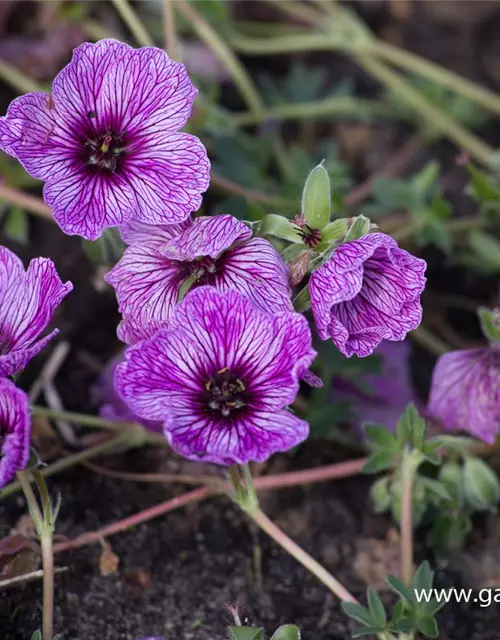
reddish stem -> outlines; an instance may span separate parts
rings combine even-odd
[[[154,506],[134,515],[121,520],[96,531],[88,532],[76,537],[72,540],[64,541],[54,545],[53,549],[55,553],[81,547],[92,543],[101,541],[104,538],[123,531],[142,523],[165,514],[183,506],[200,501],[206,498],[211,492],[208,487],[201,487],[199,488]]]
[[[53,222],[51,210],[40,198],[22,192],[6,185],[7,184],[0,183],[0,199],[13,204],[17,205],[21,208],[29,212],[44,218]]]

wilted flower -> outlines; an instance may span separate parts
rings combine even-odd
[[[154,431],[162,431],[162,423],[157,421],[151,421],[143,419],[132,412],[126,403],[120,396],[115,389],[114,384],[115,371],[117,366],[124,361],[125,357],[123,351],[111,359],[104,369],[92,391],[93,400],[100,407],[99,411],[99,415],[105,419],[120,422],[137,422]]]
[[[94,44],[85,43],[75,49],[72,61],[54,79],[51,94],[29,93],[12,102],[5,117],[0,119],[0,149],[16,157],[31,175],[45,181],[44,198],[64,232],[95,240],[104,228],[122,224],[133,218],[152,224],[180,222],[201,206],[201,194],[209,185],[209,163],[204,147],[197,138],[179,131],[188,120],[197,91],[192,84],[183,65],[170,59],[163,50],[152,47],[134,49],[123,43],[109,39]]]
[[[312,310],[319,335],[323,339],[330,337],[341,352],[348,357],[354,354],[363,357],[370,355],[382,340],[402,341],[409,330],[415,329],[420,324],[422,311],[420,297],[425,285],[426,262],[399,248],[394,239],[382,233],[371,233],[358,239],[340,245],[329,260],[311,275],[309,286]]]
[[[0,488],[4,487],[15,475],[16,471],[23,469],[26,465],[29,458],[29,448],[31,428],[27,395],[19,389],[8,378],[0,378]]]
[[[272,313],[292,309],[291,297],[287,267],[278,253],[268,241],[260,238],[252,238],[252,232],[246,225],[229,215],[220,216],[199,218],[181,232],[178,224],[174,232],[165,229],[165,242],[161,245],[158,230],[153,241],[136,242],[127,249],[118,264],[106,275],[106,279],[116,290],[123,319],[118,331],[119,337],[130,345],[149,336],[166,324],[178,300],[183,286],[192,288],[202,285],[210,285],[222,291],[236,288],[260,308]],[[130,239],[130,231],[124,235]]]
[[[118,366],[115,383],[117,389],[133,411],[144,418],[163,421],[165,434],[173,449],[185,457],[223,464],[245,463],[250,460],[263,461],[277,451],[286,451],[307,437],[308,425],[285,408],[295,400],[300,378],[316,356],[311,346],[311,336],[307,321],[301,314],[286,311],[272,315],[260,310],[237,291],[219,292],[215,288],[205,286],[190,292],[174,310],[168,329],[160,330],[151,338],[127,350],[125,363]]]
[[[37,339],[49,323],[54,312],[65,296],[72,290],[73,286],[70,282],[62,283],[51,260],[42,258],[32,260],[26,273],[22,262],[18,257],[6,248],[0,246],[0,376],[10,376],[22,369],[59,331],[55,330],[47,336]]]
[[[434,369],[428,408],[431,415],[440,420],[447,430],[462,430],[470,433],[488,443],[493,444],[500,429],[500,351],[497,344],[491,347],[451,352],[440,356]]]

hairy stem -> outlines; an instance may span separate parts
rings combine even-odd
[[[320,564],[292,540],[274,523],[259,509],[247,511],[250,518],[268,535],[301,564],[326,586],[342,601],[357,602],[353,595],[332,575]]]
[[[201,487],[159,504],[138,513],[95,531],[85,533],[71,540],[61,542],[54,545],[54,553],[77,548],[100,541],[107,537],[126,530],[170,512],[176,509],[186,505],[202,501],[210,495],[211,491],[208,487]]]

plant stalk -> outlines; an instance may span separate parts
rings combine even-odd
[[[402,469],[401,519],[401,554],[402,576],[403,582],[410,588],[413,574],[413,486],[415,471],[414,462],[410,453],[405,451]]]
[[[259,509],[247,511],[249,516],[259,527],[319,580],[342,601],[357,602],[353,595],[332,575],[310,555],[306,552],[292,540],[273,522]]]

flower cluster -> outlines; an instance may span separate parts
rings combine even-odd
[[[44,337],[40,338],[58,305],[72,289],[72,284],[61,281],[51,260],[40,258],[32,260],[27,271],[18,257],[4,247],[0,248],[0,487],[4,486],[27,462],[29,451],[30,425],[27,395],[6,378],[19,372],[57,334],[57,330]]]
[[[32,93],[16,98],[0,122],[0,148],[17,158],[29,173],[45,182],[44,198],[64,232],[95,240],[106,227],[118,226],[127,249],[105,279],[116,291],[122,318],[117,334],[130,347],[116,370],[116,390],[129,407],[118,412],[162,427],[173,448],[188,458],[203,458],[223,465],[265,459],[275,451],[287,450],[306,437],[308,426],[288,409],[298,392],[300,380],[321,384],[309,368],[315,355],[307,319],[293,310],[291,288],[311,271],[308,296],[320,338],[331,338],[344,355],[368,356],[383,340],[399,341],[420,323],[425,263],[399,248],[394,240],[382,233],[370,233],[370,222],[360,216],[361,228],[368,222],[367,231],[346,237],[347,220],[330,222],[331,200],[329,177],[323,165],[315,168],[306,182],[301,214],[294,223],[274,214],[268,217],[290,242],[300,242],[307,251],[291,257],[292,273],[272,243],[253,234],[251,227],[229,215],[192,218],[208,186],[210,165],[204,147],[196,137],[179,132],[190,116],[196,92],[183,65],[169,59],[165,51],[149,46],[137,50],[110,39],[77,47],[70,63],[55,77],[50,94]],[[6,356],[0,349],[0,374],[7,375],[20,368],[50,337],[35,342],[41,326],[69,289],[52,279],[50,289],[39,289],[46,302],[42,312],[25,297],[18,321],[8,316],[4,327],[0,320],[0,338],[10,346]],[[334,242],[338,228],[344,229],[342,241]]]

